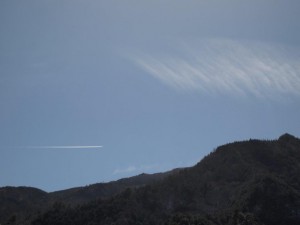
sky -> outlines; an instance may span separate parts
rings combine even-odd
[[[276,139],[285,132],[300,137],[300,1],[296,0],[150,0],[26,0],[0,0],[0,186],[33,186],[48,192],[114,180],[143,173],[163,172],[174,168],[192,166],[220,145],[239,140],[258,139]]]

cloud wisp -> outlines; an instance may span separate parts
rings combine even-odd
[[[129,166],[129,167],[121,169],[115,169],[113,173],[114,174],[115,174],[130,173],[135,171],[138,169],[134,166]]]
[[[151,171],[151,170],[160,168],[160,166],[155,164],[153,165],[147,165],[135,166],[131,165],[125,168],[120,169],[120,168],[115,169],[113,173],[114,175],[119,174],[138,172],[144,172]]]
[[[136,55],[132,58],[136,64],[149,74],[169,86],[178,90],[193,91],[199,91],[211,95],[229,94],[235,96],[247,96],[251,95],[260,98],[272,99],[289,95],[300,96],[300,56],[292,52],[287,48],[268,44],[256,43],[248,43],[229,40],[218,39],[202,41],[194,45],[181,44],[181,54],[173,55]]]
[[[14,148],[19,148],[36,149],[98,149],[104,147],[102,146],[20,146]]]

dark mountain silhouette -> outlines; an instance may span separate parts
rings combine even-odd
[[[33,211],[37,211],[41,208],[43,208],[48,200],[47,193],[41,190],[35,188],[27,187],[5,187],[0,189],[0,224],[3,224],[5,220],[10,222],[16,221],[17,215],[23,219],[25,219],[25,216]]]
[[[106,183],[98,183],[83,187],[78,187],[65,190],[48,193],[36,188],[28,187],[4,187],[0,188],[0,224],[11,223],[20,221],[23,223],[27,223],[32,219],[34,215],[44,212],[47,208],[61,204],[65,204],[69,206],[74,206],[78,204],[82,204],[97,199],[103,199],[108,198],[128,188],[138,188],[161,180],[171,174],[177,173],[180,169],[174,169],[174,170],[162,173],[148,174],[142,174],[128,178],[124,178],[119,180]]]
[[[102,183],[94,184],[84,187],[80,187],[49,193],[49,197],[52,202],[58,201],[69,204],[73,205],[85,203],[89,201],[94,200],[98,198],[107,198],[112,196],[128,188],[136,188],[151,184],[160,180],[171,174],[177,173],[181,169],[175,169],[170,171],[162,173],[148,174],[144,173],[139,175],[128,178],[124,178],[119,180],[106,183]]]
[[[219,147],[193,167],[180,170],[144,186],[132,186],[110,197],[95,200],[73,207],[60,203],[55,204],[46,211],[33,217],[32,225],[64,225],[69,224],[76,225],[86,224],[90,225],[103,224],[146,224],[156,224],[173,225],[177,224],[210,225],[248,225],[286,225],[300,225],[300,140],[289,134],[284,134],[277,140],[269,141],[253,140],[236,142]],[[17,220],[12,218],[10,224],[22,224]]]

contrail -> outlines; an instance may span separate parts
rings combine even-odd
[[[22,147],[16,147],[19,148],[26,148],[43,149],[96,149],[104,147],[102,146],[26,146]]]

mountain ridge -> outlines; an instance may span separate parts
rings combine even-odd
[[[99,198],[108,198],[128,188],[137,188],[160,180],[173,173],[177,173],[180,169],[180,168],[165,172],[150,174],[143,173],[132,177],[122,178],[118,180],[105,183],[97,183],[85,186],[72,188],[51,192],[47,192],[37,188],[24,186],[15,187],[11,186],[0,187],[0,224],[1,224],[15,217],[20,217],[23,219],[26,217],[30,217],[31,212],[39,211],[39,213],[44,211],[49,207],[58,203],[62,203],[71,206],[75,206],[79,204],[83,204]]]
[[[162,224],[166,225],[185,224],[235,225],[240,224],[279,225],[287,224],[294,225],[300,224],[300,140],[289,134],[285,134],[274,140],[257,140],[239,141],[220,146],[205,157],[193,167],[181,169],[164,177],[164,178],[140,187],[129,187],[115,195],[85,203],[74,208],[64,204],[57,204],[49,208],[44,212],[32,217],[28,224],[37,225],[58,224],[62,225],[73,224],[146,224]],[[17,219],[13,224],[22,224]]]

